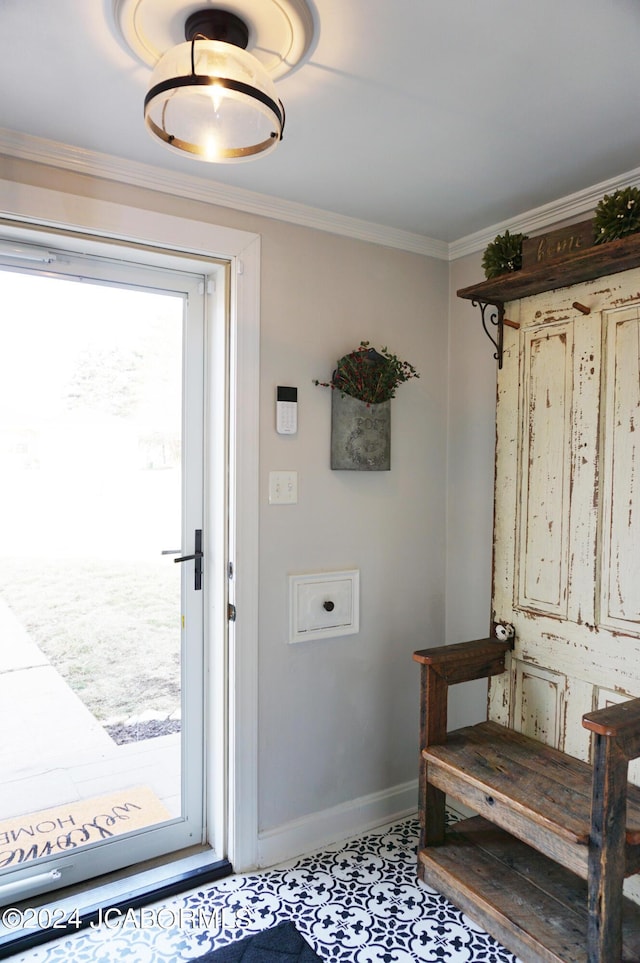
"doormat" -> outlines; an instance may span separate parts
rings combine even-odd
[[[171,819],[170,814],[152,790],[145,785],[121,790],[112,794],[69,803],[56,807],[0,821],[0,865],[6,867],[16,865],[45,856],[55,856],[82,846],[156,824]]]
[[[323,963],[322,959],[313,950],[298,931],[293,923],[289,921],[269,929],[209,952],[203,956],[194,959],[192,963],[245,963],[297,963]]]

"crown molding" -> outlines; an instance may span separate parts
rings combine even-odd
[[[236,210],[326,232],[443,260],[449,260],[449,245],[445,242],[417,234],[326,211],[302,204],[276,198],[193,176],[175,173],[153,166],[71,146],[19,132],[0,128],[0,154],[35,162],[62,169]]]
[[[449,243],[418,234],[335,213],[189,175],[179,174],[148,165],[6,129],[0,128],[0,154],[92,176],[248,213],[441,260],[452,261],[483,250],[498,235],[506,231],[536,234],[551,226],[591,213],[603,195],[628,186],[640,186],[640,167],[488,227]]]
[[[592,212],[604,195],[628,186],[640,186],[640,167],[555,201],[531,210],[450,243],[449,248],[449,259],[454,260],[479,251],[483,251],[496,236],[508,230],[512,233],[536,234],[547,228]]]

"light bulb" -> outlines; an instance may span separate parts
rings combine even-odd
[[[223,86],[219,82],[214,82],[210,88],[210,92],[214,110],[216,114],[219,112],[225,93]]]
[[[204,159],[210,162],[214,162],[218,160],[220,156],[220,153],[218,139],[214,133],[208,133],[203,144]]]

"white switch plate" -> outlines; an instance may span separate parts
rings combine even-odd
[[[289,576],[289,592],[290,622],[289,642],[293,643],[322,638],[332,638],[359,633],[359,570],[338,571]]]
[[[298,499],[297,496],[297,471],[273,471],[269,473],[269,504],[296,504]]]

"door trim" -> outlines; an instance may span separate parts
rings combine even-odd
[[[244,871],[257,865],[258,831],[257,782],[257,697],[259,460],[258,451],[259,416],[260,238],[257,234],[21,183],[0,180],[0,215],[12,224],[14,233],[34,242],[37,232],[77,232],[86,251],[92,241],[144,245],[151,260],[154,248],[163,259],[176,251],[199,263],[199,271],[207,272],[205,259],[216,258],[230,261],[230,371],[231,377],[230,418],[235,430],[229,458],[235,461],[235,506],[236,604],[238,616],[230,636],[228,659],[228,784],[227,855],[236,871]]]

